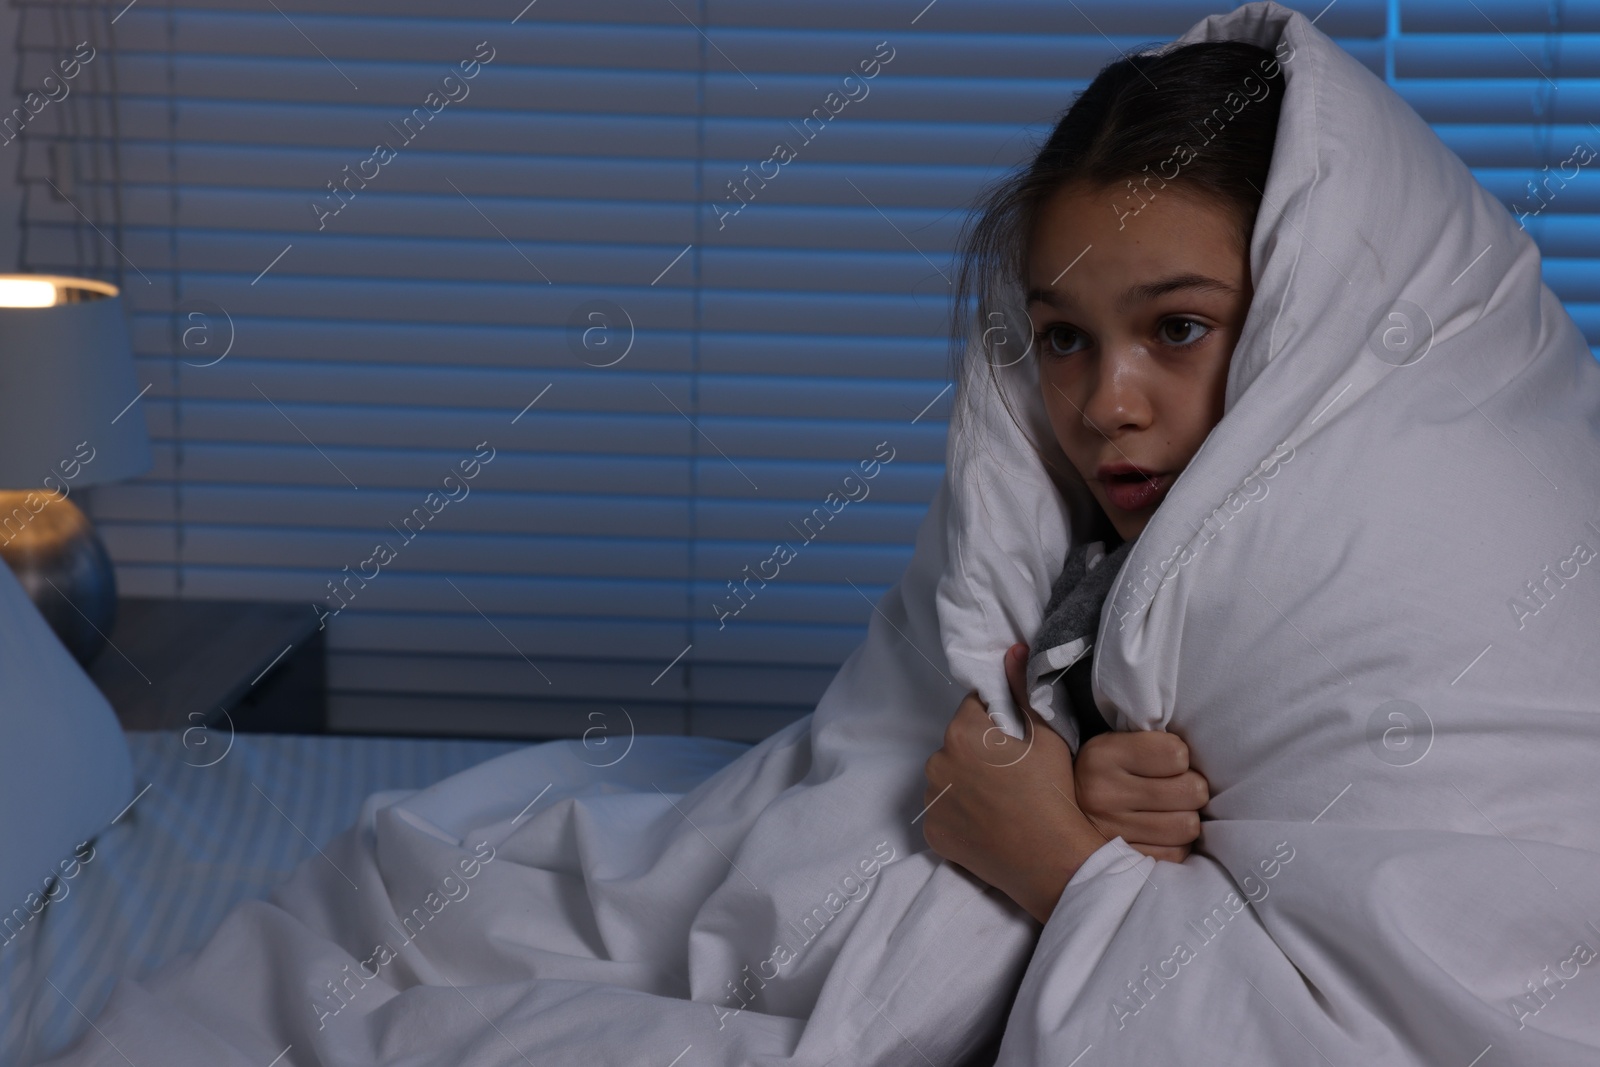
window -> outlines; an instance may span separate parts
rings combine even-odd
[[[741,0],[507,0],[466,16],[444,4],[397,0],[377,15],[352,0],[206,0],[107,6],[23,3],[19,88],[89,44],[73,93],[36,117],[13,151],[25,193],[23,267],[121,277],[158,461],[143,479],[93,491],[90,505],[128,594],[295,600],[328,615],[332,725],[351,730],[549,735],[627,729],[757,738],[810,710],[909,560],[914,534],[944,471],[951,253],[967,202],[1018,162],[1114,51],[1172,39],[1213,8],[1205,3],[1018,0],[795,4]],[[1499,0],[1337,0],[1317,25],[1394,84],[1507,205],[1594,131],[1592,22],[1600,16]],[[1551,283],[1592,338],[1596,183],[1586,167],[1532,213]]]

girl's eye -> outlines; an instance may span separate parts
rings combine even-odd
[[[1035,333],[1035,342],[1042,356],[1059,358],[1071,354],[1075,349],[1072,342],[1080,337],[1079,332],[1065,325],[1057,324]]]
[[[1190,318],[1176,317],[1164,321],[1158,328],[1161,339],[1176,347],[1187,347],[1197,343],[1210,333],[1210,327]],[[1203,331],[1195,335],[1191,330]],[[1174,327],[1176,327],[1178,336],[1174,336]]]

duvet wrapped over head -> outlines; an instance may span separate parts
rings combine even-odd
[[[1225,413],[1134,543],[1103,607],[1092,677],[1095,699],[1114,728],[1176,731],[1213,791],[1195,854],[1181,865],[1097,852],[1067,887],[1031,961],[1009,1021],[1000,1064],[1087,1063],[1474,1063],[1584,1064],[1600,1061],[1600,980],[1587,976],[1600,949],[1600,708],[1600,582],[1590,566],[1600,548],[1600,369],[1571,318],[1541,279],[1539,252],[1511,216],[1396,93],[1297,13],[1271,2],[1207,18],[1174,43],[1239,39],[1275,52],[1285,84],[1273,161],[1249,247],[1254,296],[1228,372]],[[1045,473],[1051,446],[1029,360],[1008,364],[979,352],[967,360],[965,449],[958,442],[949,533],[957,560],[940,585],[940,609],[952,667],[972,677],[993,714],[1019,735],[999,656],[1008,641],[1027,638],[1071,540],[1070,501]],[[1072,739],[1070,717],[1050,720]]]

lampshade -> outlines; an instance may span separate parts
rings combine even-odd
[[[0,554],[65,647],[83,664],[89,664],[106,642],[117,612],[114,564],[88,518],[76,504],[75,490],[131,477],[149,469],[152,460],[144,414],[135,404],[140,394],[133,368],[130,337],[117,287],[96,280],[44,275],[0,275]]]
[[[97,280],[47,275],[0,275],[0,490],[50,490],[74,467],[71,488],[123,480],[148,470],[152,461],[144,413],[133,403],[140,391],[133,368],[130,336],[118,287]]]

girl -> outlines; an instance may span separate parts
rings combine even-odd
[[[969,296],[981,323],[1005,322],[1019,292],[1025,295],[1030,341],[1009,349],[1034,358],[1050,426],[1068,465],[1040,460],[1089,493],[1097,507],[1055,586],[1030,661],[1026,645],[1011,647],[1005,664],[1014,697],[1034,725],[1031,738],[988,744],[995,731],[977,694],[967,696],[927,766],[925,837],[931,849],[1001,890],[1043,924],[1081,863],[1114,835],[1154,858],[1181,861],[1200,832],[1198,811],[1210,798],[1203,776],[1189,768],[1187,745],[1169,732],[1109,732],[1089,687],[1090,654],[1104,597],[1127,553],[1173,483],[1222,416],[1230,359],[1252,299],[1249,244],[1271,158],[1282,94],[1281,56],[1252,44],[1224,41],[1189,44],[1158,55],[1129,56],[1105,67],[1064,115],[1030,165],[989,193],[965,242],[955,336],[969,337]],[[1082,741],[1075,764],[1065,741],[1036,713],[1024,673],[1067,636],[1077,657],[1059,674]],[[984,330],[991,373],[1008,364],[1004,331]],[[1001,278],[1006,292],[981,280]]]

